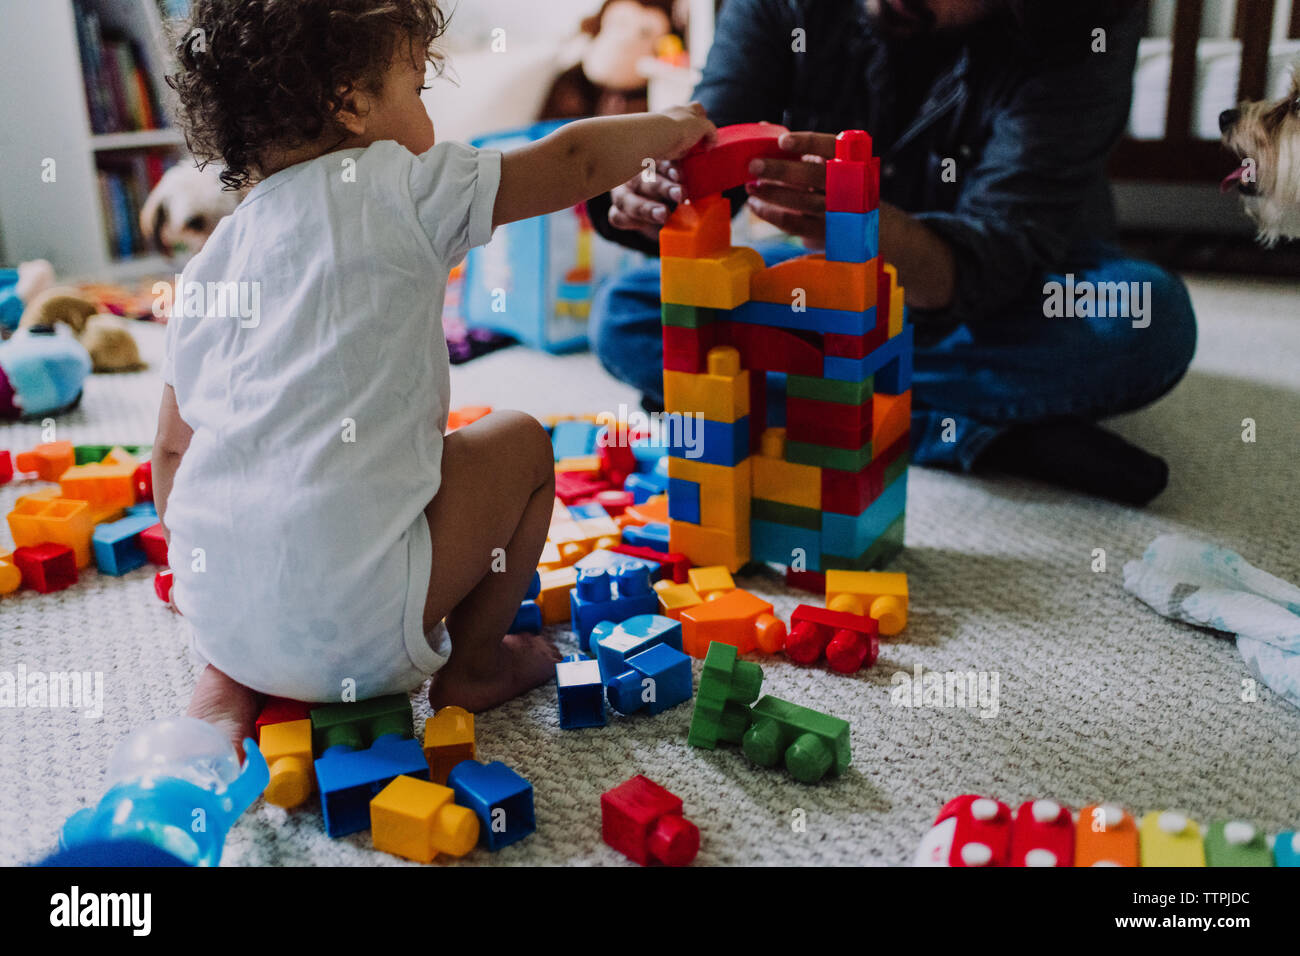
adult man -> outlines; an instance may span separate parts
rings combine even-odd
[[[1095,424],[1095,419],[1147,405],[1182,378],[1195,346],[1195,318],[1183,283],[1151,264],[1127,259],[1110,242],[1116,224],[1104,161],[1125,127],[1144,5],[1123,0],[1075,5],[1049,0],[725,0],[697,98],[718,125],[769,120],[795,131],[781,145],[805,155],[804,161],[760,160],[750,171],[755,178],[734,201],[815,247],[821,237],[826,157],[834,155],[834,132],[865,127],[882,162],[880,245],[905,287],[917,343],[913,389],[913,462],[924,465],[1017,473],[1130,503],[1146,503],[1166,486],[1167,466]],[[593,313],[593,345],[608,371],[645,391],[648,405],[661,400],[658,273],[653,267],[624,276],[604,288]],[[637,178],[592,205],[593,222],[609,238],[653,252],[657,231],[683,194],[670,167],[652,183]],[[1123,315],[1079,315],[1096,309],[1060,308],[1064,290],[1120,288],[1128,302]],[[761,250],[769,264],[802,251],[786,244]]]

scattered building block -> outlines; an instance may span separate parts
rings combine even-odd
[[[688,735],[689,746],[715,750],[719,742],[740,743],[752,720],[750,706],[760,695],[763,678],[761,667],[755,663],[739,660],[735,646],[715,642],[708,649],[696,694],[696,703]]]
[[[789,634],[785,646],[785,654],[798,663],[814,663],[824,655],[831,668],[841,673],[854,673],[863,667],[873,667],[878,655],[878,630],[876,621],[868,616],[828,610],[807,605],[799,605],[792,614]]]
[[[151,461],[146,461],[137,466],[133,474],[132,479],[137,502],[153,501],[152,465]]]
[[[1203,839],[1198,825],[1184,814],[1171,811],[1156,812],[1152,811],[1144,815],[1139,824],[1139,841],[1141,867],[1204,867],[1206,863]]]
[[[597,623],[608,620],[617,623],[642,614],[653,614],[658,608],[658,599],[650,584],[650,574],[646,567],[619,567],[612,571],[596,570],[580,572],[575,587],[570,596],[572,627],[582,648],[591,650],[590,637]]]
[[[908,608],[907,574],[897,573],[831,570],[826,573],[826,605],[828,609],[853,614],[870,616],[876,620],[882,635],[892,636],[901,632],[906,625]]]
[[[759,766],[772,767],[781,762],[798,781],[809,784],[818,782],[827,775],[839,775],[851,764],[850,726],[847,721],[767,695],[759,700],[752,709],[753,721],[743,737],[742,749],[748,759]]]
[[[679,621],[682,610],[696,606],[702,603],[702,599],[688,583],[675,583],[666,580],[662,580],[653,585],[659,600],[659,613],[663,616]]]
[[[12,552],[0,553],[0,596],[13,593],[21,587],[23,576],[21,571],[14,562]]]
[[[669,525],[660,521],[638,526],[634,525],[628,526],[623,529],[622,543],[637,547],[643,547],[665,553],[669,552],[671,543]]]
[[[543,625],[553,625],[562,623],[570,617],[571,613],[569,594],[576,585],[578,571],[575,566],[558,568],[539,572],[539,580],[540,588],[536,603],[540,610]]]
[[[91,539],[94,529],[90,508],[87,502],[63,498],[43,499],[24,496],[9,514],[7,520],[15,545],[19,547],[26,547],[49,543],[65,545],[73,550],[78,569],[85,569],[91,561]]]
[[[627,668],[620,673],[611,673],[606,679],[607,696],[612,707],[623,714],[631,714],[644,709],[652,716],[690,700],[692,696],[692,671],[690,658],[678,649],[665,642],[628,656],[625,662]]]
[[[148,562],[166,567],[169,563],[168,546],[161,523],[156,523],[140,533],[140,544]]]
[[[18,473],[34,473],[42,481],[57,482],[68,469],[74,466],[76,457],[72,442],[58,441],[40,444],[29,451],[18,453],[14,458],[13,464]]]
[[[448,783],[455,793],[456,803],[473,811],[480,824],[479,842],[489,850],[495,852],[526,837],[535,830],[533,790],[529,782],[500,761],[484,764],[465,760],[451,771]]]
[[[75,555],[71,548],[61,544],[44,543],[36,545],[16,548],[12,554],[12,563],[21,573],[23,584],[43,594],[50,593],[70,587],[78,581],[78,572]]]
[[[171,603],[171,597],[173,581],[173,573],[169,568],[156,573],[154,580],[154,587],[155,593],[162,602],[167,603]]]
[[[455,805],[453,791],[449,787],[407,776],[393,778],[370,802],[370,819],[373,844],[376,849],[398,856],[424,863],[432,862],[439,852],[459,858],[473,849],[479,840],[480,822],[471,809]]]
[[[711,643],[719,642],[735,646],[740,653],[749,653],[756,648],[769,655],[783,649],[786,638],[785,624],[773,615],[771,604],[743,589],[734,589],[695,607],[683,609],[681,616],[684,652],[698,658],[705,656]]]
[[[14,473],[13,463],[10,451],[6,450],[0,450],[0,485],[6,484],[12,480]]]
[[[707,601],[711,595],[727,592],[735,589],[735,584],[731,574],[725,566],[708,566],[691,569],[688,574],[689,582],[699,596]]]
[[[260,726],[259,747],[269,767],[270,781],[263,795],[267,802],[285,808],[292,808],[305,803],[310,796],[314,785],[311,721],[306,717],[296,720],[270,723]]]
[[[579,458],[594,455],[596,446],[597,426],[593,423],[582,421],[563,421],[556,424],[552,433],[552,442],[555,460],[559,462],[567,458]]]
[[[476,759],[474,715],[459,706],[446,706],[441,708],[431,717],[426,719],[422,748],[429,771],[429,779],[436,784],[445,784],[451,770],[462,761]]]
[[[1137,824],[1132,815],[1116,804],[1097,804],[1083,807],[1076,825],[1074,867],[1108,866],[1135,867],[1139,866],[1139,841]]]
[[[605,690],[599,666],[595,659],[580,654],[568,656],[556,664],[556,679],[559,723],[562,729],[576,729],[606,725]]]
[[[684,555],[673,552],[662,552],[655,549],[624,544],[618,544],[609,549],[613,552],[642,559],[648,562],[658,563],[660,569],[659,578],[677,583],[686,582],[690,562]]]
[[[412,737],[413,716],[409,697],[404,693],[383,696],[363,701],[315,706],[311,711],[314,753],[324,755],[333,747],[340,746],[358,751],[384,736],[394,735],[405,738]]]
[[[113,522],[98,525],[93,531],[91,541],[96,564],[101,573],[119,576],[146,564],[147,558],[141,542],[141,534],[157,523],[156,515],[137,513]]]
[[[532,600],[523,600],[520,605],[513,620],[509,626],[507,633],[541,633],[543,622],[541,611],[537,603]]]
[[[629,658],[664,643],[678,651],[682,651],[682,625],[678,622],[653,612],[631,617],[621,622],[602,621],[593,628],[590,639],[602,679],[607,682],[627,669]]]
[[[353,750],[343,745],[331,747],[315,762],[316,780],[320,793],[326,832],[333,838],[364,830],[370,823],[369,804],[372,797],[396,777],[406,775],[427,778],[428,769],[420,744],[415,740],[391,734],[378,737],[369,748]]]
[[[683,804],[680,798],[642,775],[638,775],[601,795],[602,839],[616,850],[642,866],[652,865],[685,866],[697,856],[700,840],[699,829],[683,816]]]
[[[1069,809],[1056,801],[1040,799],[1023,803],[1017,810],[1012,827],[1009,865],[1019,867],[1071,867],[1074,862],[1075,825]]]

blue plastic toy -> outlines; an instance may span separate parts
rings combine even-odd
[[[664,553],[669,553],[669,524],[660,522],[651,522],[641,526],[629,525],[623,529],[622,542],[630,546],[645,547]]]
[[[603,681],[607,681],[626,670],[629,658],[660,644],[665,644],[681,652],[683,647],[681,622],[657,614],[647,613],[631,617],[621,622],[606,620],[599,622],[593,629],[590,637]]]
[[[626,659],[627,669],[609,680],[607,685],[610,704],[620,713],[630,714],[643,709],[654,715],[691,699],[693,691],[691,657],[663,642]]]
[[[117,521],[96,526],[92,535],[92,545],[97,567],[102,574],[123,575],[145,564],[147,560],[140,541],[140,533],[158,523],[157,512],[145,512],[130,515]]]
[[[570,592],[572,628],[578,638],[579,646],[594,654],[590,639],[593,628],[600,622],[606,620],[617,622],[642,614],[651,614],[658,610],[658,596],[651,586],[651,572],[646,566],[624,566],[608,571],[597,569],[580,572],[574,590]]]
[[[397,776],[406,775],[428,780],[428,764],[419,741],[396,734],[387,734],[377,738],[368,749],[356,750],[345,745],[331,746],[315,763],[317,785],[320,792],[325,826],[329,836],[337,837],[368,829],[370,825],[370,800]]]
[[[606,725],[605,690],[597,662],[586,655],[575,654],[566,657],[556,665],[556,677],[559,721],[562,729],[576,729]]]
[[[480,844],[494,852],[526,837],[535,830],[533,790],[529,782],[500,761],[484,764],[467,759],[459,764],[449,773],[447,784],[455,792],[455,804],[471,809],[480,820]]]
[[[1290,831],[1285,831],[1276,836],[1273,847],[1276,867],[1300,867],[1300,832]]]
[[[225,837],[237,818],[255,801],[269,783],[268,767],[253,739],[244,739],[246,760],[242,770],[232,744],[218,728],[191,717],[161,719],[131,734],[116,747],[106,773],[110,787],[96,807],[79,810],[65,822],[59,843],[64,852],[95,843],[118,840],[150,843],[190,865],[215,866],[220,862]]]

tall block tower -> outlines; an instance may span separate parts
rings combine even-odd
[[[665,411],[703,419],[699,434],[678,429],[669,450],[670,549],[701,565],[723,564],[734,571],[747,561],[768,561],[797,571],[860,570],[882,566],[902,549],[909,445],[913,341],[895,271],[879,255],[879,164],[866,131],[847,131],[838,136],[836,157],[827,164],[826,250],[767,267],[755,250],[731,246],[730,205],[721,192],[744,183],[753,158],[783,156],[776,142],[785,129],[763,123],[722,128],[715,145],[686,157],[681,166],[688,199],[677,208],[661,232]]]

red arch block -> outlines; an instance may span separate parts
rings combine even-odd
[[[775,371],[798,375],[820,377],[822,368],[822,354],[820,349],[791,332],[773,327],[734,322],[730,324],[728,335],[730,343],[740,351],[742,368],[754,371]]]
[[[680,163],[682,181],[690,198],[696,199],[721,192],[752,180],[747,169],[753,159],[773,157],[796,160],[800,158],[798,154],[782,151],[776,141],[789,130],[777,124],[750,123],[729,126],[719,129],[715,144],[688,155]]]

